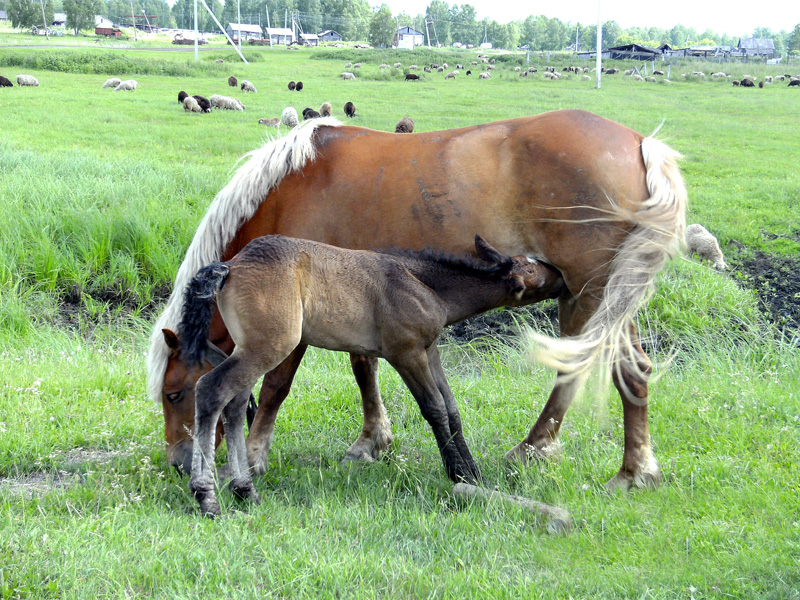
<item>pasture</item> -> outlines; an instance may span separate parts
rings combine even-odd
[[[424,598],[474,597],[497,598],[800,598],[800,408],[796,297],[772,315],[761,308],[759,296],[799,294],[776,279],[759,280],[743,266],[760,257],[791,267],[800,249],[800,143],[791,131],[800,115],[800,90],[779,83],[753,89],[734,88],[729,82],[676,77],[697,65],[673,66],[672,83],[645,84],[617,75],[604,78],[602,90],[576,76],[557,81],[520,77],[500,60],[490,80],[433,73],[406,83],[400,70],[379,71],[379,63],[469,62],[475,53],[246,49],[247,66],[229,48],[203,49],[199,66],[190,54],[145,50],[0,48],[0,73],[14,81],[18,72],[37,76],[39,88],[0,88],[0,439],[0,589],[3,598],[155,597],[160,598]],[[652,356],[670,363],[651,387],[650,422],[653,445],[666,479],[660,489],[609,496],[602,485],[616,470],[621,452],[621,410],[616,392],[590,387],[566,415],[561,459],[521,467],[504,462],[503,454],[524,436],[547,398],[554,374],[530,362],[521,335],[446,344],[441,351],[470,447],[486,478],[502,491],[562,506],[572,513],[576,529],[567,537],[552,537],[531,514],[497,503],[455,501],[431,431],[399,377],[384,362],[379,378],[396,439],[384,460],[372,464],[338,465],[361,424],[361,409],[346,355],[310,350],[279,417],[267,474],[254,480],[262,505],[237,504],[227,490],[220,495],[224,517],[212,522],[200,518],[186,481],[166,467],[161,411],[146,396],[144,361],[150,327],[200,219],[242,155],[276,134],[257,120],[279,116],[285,106],[318,108],[328,100],[341,121],[347,100],[356,105],[355,124],[388,131],[406,114],[421,132],[451,128],[565,108],[586,109],[648,134],[661,125],[659,137],[684,154],[682,169],[689,192],[689,223],[702,223],[718,237],[730,268],[722,274],[686,258],[669,264],[641,321]],[[223,94],[241,98],[245,112],[185,113],[176,98],[179,90],[202,95]],[[786,68],[730,64],[733,77],[784,72]],[[110,76],[139,81],[137,92],[114,92],[101,85]],[[230,74],[253,82],[259,92],[247,95],[226,85]],[[354,82],[341,80],[346,61],[364,63]],[[550,327],[536,310],[513,314],[537,327]],[[288,81],[304,81],[303,92],[289,92]]]

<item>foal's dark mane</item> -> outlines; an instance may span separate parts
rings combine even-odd
[[[396,247],[389,247],[375,250],[380,253],[410,259],[416,262],[437,265],[467,275],[483,277],[496,275],[500,276],[508,274],[514,265],[511,258],[507,256],[500,262],[494,263],[481,260],[469,255],[457,255],[433,248],[427,247],[422,250],[401,249]]]

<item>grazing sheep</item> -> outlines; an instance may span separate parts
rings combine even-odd
[[[256,93],[257,91],[253,84],[247,80],[242,80],[241,84],[240,85],[240,89],[244,92],[248,93],[246,92]]]
[[[276,117],[277,118],[273,118],[265,119],[263,118],[258,120],[259,124],[270,127],[278,127],[281,123],[281,119]]]
[[[654,70],[653,73],[653,75],[663,76],[665,74],[663,71],[659,70]]]
[[[0,76],[0,87],[13,87],[12,83],[9,79],[4,76]]]
[[[286,107],[283,111],[281,117],[281,123],[286,126],[292,128],[296,127],[299,123],[298,115],[296,111],[293,107]]]
[[[468,76],[472,74],[471,70],[467,70],[466,73],[467,77]]]
[[[490,79],[491,77],[491,73],[487,71],[486,72],[482,72],[479,74],[479,78],[482,79]]]
[[[400,69],[401,67],[402,69],[402,63],[398,62],[394,63],[394,68]]]
[[[641,75],[637,74],[633,74],[631,77],[632,80],[642,82],[640,81],[644,81],[644,79]]]
[[[244,111],[246,109],[241,102],[236,98],[229,97],[215,94],[211,96],[210,101],[211,105],[216,108],[226,110]]]
[[[388,69],[391,67],[387,64],[384,63],[380,65],[379,68],[379,69],[383,70]]]
[[[612,69],[606,69],[604,74],[609,75],[617,74],[621,71],[619,69],[615,68],[610,68]]]
[[[519,72],[521,71],[521,67],[519,66],[515,66],[514,69],[515,72]]]
[[[409,67],[409,70],[417,70],[419,69],[418,65],[414,64]]]
[[[208,113],[212,112],[212,106],[209,99],[199,95],[194,95],[192,96],[197,102],[203,111],[204,112]]]
[[[351,69],[353,65],[352,62],[347,62],[344,68],[347,69]]]
[[[294,91],[296,86],[296,84],[294,81],[290,81],[288,85],[289,92],[290,91]]]
[[[773,76],[768,75],[764,77],[764,82],[769,83],[773,83]]]
[[[623,75],[628,76],[630,76],[634,74],[634,70],[632,69],[628,69],[623,72]]]
[[[707,260],[713,263],[714,268],[718,270],[723,270],[727,267],[717,239],[706,229],[701,225],[697,224],[693,224],[686,227],[685,237],[690,255],[697,254],[701,260]]]
[[[343,80],[355,80],[356,76],[351,72],[342,72],[341,76]]]
[[[185,91],[181,90],[178,94],[178,102],[179,104],[183,104],[184,99],[189,96],[188,95]]]
[[[137,80],[126,80],[121,82],[118,86],[114,88],[114,92],[123,91],[136,91],[138,84]]]
[[[489,70],[494,70],[495,68],[495,66],[493,65],[487,65],[486,69]]]
[[[121,79],[119,78],[108,78],[104,84],[103,83],[102,89],[109,88],[115,88],[121,83]]]
[[[657,82],[657,79],[655,77],[651,76],[648,76],[644,78],[644,81],[647,82],[653,83]]]
[[[740,86],[741,84],[742,83],[738,80],[733,80],[732,83],[733,86]]]
[[[219,58],[221,59],[216,59],[215,62],[219,64],[224,63],[224,59]]]
[[[431,67],[425,66],[424,68],[423,66],[423,71],[427,73],[431,73],[432,71]]]
[[[231,87],[237,87],[238,85],[238,81],[236,77],[231,75],[228,79],[228,85]]]
[[[331,103],[327,102],[324,102],[321,106],[319,111],[320,115],[324,117],[328,117],[331,116],[332,112],[332,107]]]
[[[582,76],[582,80],[590,80],[592,79],[590,75],[585,74],[583,75]]]
[[[800,79],[792,79],[788,84],[787,88],[788,87],[799,87],[800,85]]]
[[[309,120],[313,118],[318,118],[321,116],[320,113],[311,108],[307,107],[302,112],[304,120]]]
[[[450,72],[445,75],[445,80],[448,79],[455,79],[456,75],[458,75],[458,71],[456,70],[451,72]]]
[[[407,73],[405,76],[405,80],[408,81],[415,81],[420,79],[419,75],[412,73]]]
[[[395,129],[395,133],[412,133],[414,129],[414,121],[410,117],[404,116],[397,124]]]
[[[187,95],[182,101],[183,107],[186,112],[195,112],[200,113],[204,112],[200,105],[195,98]]]
[[[478,61],[471,61],[471,66],[477,66],[479,64]]]
[[[39,82],[34,76],[28,75],[18,75],[16,79],[19,86],[39,86]]]
[[[535,67],[531,66],[532,67],[529,67],[527,72],[530,73],[537,73],[538,71],[539,70]]]
[[[750,79],[742,79],[740,83],[741,87],[755,87],[755,83]]]
[[[355,106],[352,102],[348,101],[344,106],[344,111],[347,117],[352,118],[355,116],[356,110]]]
[[[301,91],[303,88],[304,87],[302,81],[298,81],[295,86],[295,91]]]
[[[362,64],[359,62],[353,64],[353,69],[357,69],[362,67]]]
[[[764,81],[759,81],[758,86],[759,88],[763,88],[764,86]]]

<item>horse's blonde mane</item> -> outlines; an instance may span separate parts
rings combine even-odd
[[[237,170],[229,182],[216,196],[199,226],[176,275],[172,293],[161,315],[156,322],[151,337],[147,361],[148,393],[156,403],[160,403],[168,356],[168,349],[163,338],[162,329],[167,328],[175,330],[179,322],[184,288],[200,268],[219,259],[236,234],[242,223],[250,219],[272,189],[276,187],[289,173],[301,169],[315,158],[316,149],[312,138],[318,127],[327,126],[336,127],[342,125],[336,118],[328,117],[310,120],[293,129],[287,136],[267,143],[263,146],[245,155],[246,162]]]

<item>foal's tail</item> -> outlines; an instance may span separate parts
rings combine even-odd
[[[225,263],[215,262],[201,268],[187,286],[184,295],[184,300],[179,328],[179,336],[182,342],[184,355],[190,363],[200,364],[208,348],[208,336],[217,292],[223,285],[230,271],[229,267]]]
[[[649,137],[642,139],[641,150],[646,170],[646,181],[650,196],[634,212],[615,206],[613,210],[617,217],[635,225],[612,261],[601,304],[584,326],[581,334],[570,338],[554,339],[539,335],[533,336],[540,346],[535,356],[538,361],[559,371],[561,377],[574,378],[584,375],[598,362],[612,367],[619,373],[622,368],[644,381],[649,377],[650,364],[637,352],[634,323],[637,311],[653,292],[653,282],[656,275],[664,266],[667,259],[671,258],[683,248],[687,194],[677,164],[680,154],[654,138]]]

